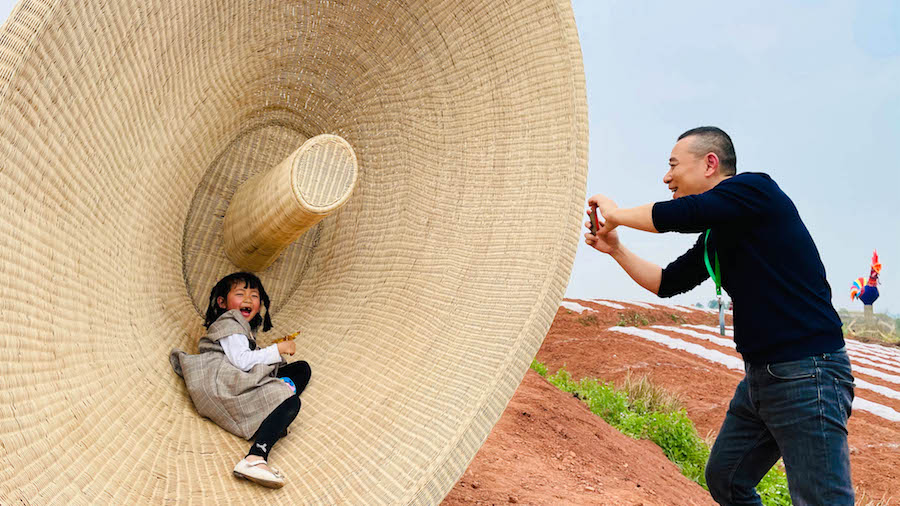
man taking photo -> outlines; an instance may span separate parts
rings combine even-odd
[[[736,156],[730,136],[717,127],[698,127],[680,135],[669,158],[669,169],[662,180],[673,193],[673,200],[620,210],[612,199],[596,194],[587,201],[603,217],[597,234],[585,233],[586,243],[613,258],[639,285],[663,298],[688,291],[710,277],[730,295],[734,305],[734,341],[745,362],[745,376],[737,387],[707,464],[706,479],[713,499],[722,504],[762,504],[754,487],[781,456],[784,460],[790,493],[794,505],[854,505],[846,427],[854,394],[850,363],[844,348],[841,322],[831,303],[831,292],[818,251],[793,202],[768,175],[761,173],[736,173]],[[701,233],[693,247],[663,268],[634,254],[620,243],[616,230],[619,225],[651,232]]]

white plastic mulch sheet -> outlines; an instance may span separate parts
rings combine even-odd
[[[622,310],[626,308],[625,307],[617,303],[605,300],[599,299],[592,299],[592,302],[596,303],[596,304]]]
[[[854,410],[865,411],[893,422],[900,422],[900,413],[891,407],[868,400],[858,394],[860,390],[873,392],[888,398],[900,400],[900,351],[878,345],[866,344],[847,339],[847,348],[854,374],[857,393],[853,403]],[[687,341],[645,328],[612,326],[609,330],[634,336],[663,345],[669,348],[684,351],[741,372],[744,368],[742,359],[719,351],[714,347],[735,349],[734,342],[720,335],[717,328],[711,326],[695,325],[669,326],[656,325],[651,328],[685,335],[697,339],[701,339],[714,346],[708,347]],[[867,381],[859,376],[866,376],[897,385],[896,389]],[[727,337],[733,337],[733,330],[726,330]]]
[[[560,306],[569,310],[579,313],[579,314],[585,311],[591,311],[591,309],[583,306],[575,302],[569,301],[563,301]]]

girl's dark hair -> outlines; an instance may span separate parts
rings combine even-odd
[[[234,285],[240,284],[249,289],[254,289],[258,290],[261,301],[265,308],[265,314],[264,318],[258,313],[249,323],[253,331],[256,331],[261,323],[263,323],[263,333],[273,328],[269,313],[270,300],[264,288],[260,279],[254,274],[247,272],[236,272],[222,278],[211,290],[204,326],[208,329],[226,310],[218,305],[217,298],[222,297],[227,300],[228,293]]]

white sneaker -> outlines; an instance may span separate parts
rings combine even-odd
[[[270,466],[268,467],[271,471],[263,469],[257,466],[267,465],[266,460],[260,460],[249,463],[245,458],[237,463],[233,471],[235,476],[249,480],[266,487],[271,488],[280,488],[284,486],[284,477],[280,471]]]

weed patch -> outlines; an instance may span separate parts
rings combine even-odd
[[[626,375],[622,387],[628,398],[631,408],[639,413],[644,414],[655,412],[676,412],[684,407],[680,397],[651,382],[646,375],[637,378],[629,371]]]
[[[855,503],[858,506],[889,506],[892,501],[892,497],[883,496],[879,499],[872,499],[868,497],[865,493],[863,493],[857,497]]]
[[[593,326],[598,324],[598,320],[596,316],[597,315],[589,314],[577,318],[577,322],[584,326]]]
[[[672,319],[673,323],[680,325],[686,323],[686,321],[682,316],[675,314],[669,314],[669,317]]]

